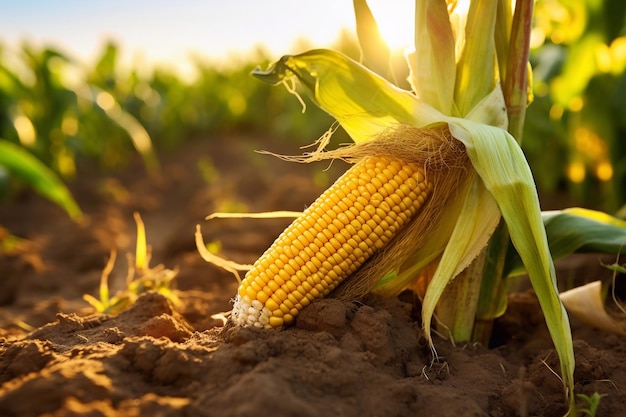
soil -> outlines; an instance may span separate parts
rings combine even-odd
[[[436,337],[436,359],[422,337],[418,302],[407,292],[394,299],[370,298],[349,303],[330,298],[313,303],[300,313],[294,326],[279,331],[234,327],[221,320],[218,313],[228,311],[238,283],[232,275],[204,262],[197,253],[193,237],[196,224],[201,224],[205,239],[221,246],[221,255],[245,264],[255,261],[290,220],[204,220],[205,215],[222,210],[302,210],[345,168],[342,164],[298,165],[253,152],[256,148],[295,154],[294,145],[270,143],[245,135],[190,142],[182,149],[161,155],[161,173],[150,176],[138,161],[122,172],[85,174],[70,185],[86,216],[81,223],[72,222],[58,208],[27,190],[13,202],[0,205],[0,224],[24,240],[14,252],[0,255],[0,416],[278,416],[560,416],[566,413],[562,385],[552,370],[558,370],[558,362],[535,297],[530,289],[510,294],[508,312],[495,323],[492,343],[456,346]],[[134,211],[141,213],[153,251],[152,263],[180,269],[175,282],[180,303],[175,305],[162,295],[147,291],[133,305],[116,316],[100,315],[81,297],[85,294],[97,295],[101,273],[112,248],[120,254],[134,251],[135,234]],[[577,364],[575,377],[577,394],[603,394],[596,416],[626,416],[626,340],[572,321]],[[568,282],[595,280],[598,274],[610,276],[599,264],[600,256],[590,255],[558,262],[559,276]],[[123,289],[127,266],[121,255],[109,279],[112,291]]]

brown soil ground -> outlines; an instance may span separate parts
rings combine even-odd
[[[147,175],[140,163],[114,175],[98,174],[73,182],[72,189],[87,217],[81,224],[72,223],[58,208],[27,191],[14,202],[0,206],[0,224],[26,240],[15,253],[0,256],[0,416],[50,416],[460,416],[561,416],[566,412],[561,382],[552,370],[559,366],[533,291],[512,293],[508,312],[496,322],[492,346],[473,345],[453,346],[445,340],[435,339],[438,357],[435,362],[420,332],[419,305],[406,293],[395,299],[373,298],[352,303],[329,299],[313,303],[300,314],[294,327],[273,331],[232,327],[211,316],[228,310],[237,285],[234,277],[204,262],[197,253],[193,237],[196,223],[202,224],[206,241],[221,241],[223,255],[243,263],[253,262],[287,224],[289,220],[203,220],[204,216],[218,210],[302,210],[345,168],[341,164],[304,166],[253,153],[253,149],[279,149],[255,139],[243,136],[189,143],[184,149],[161,156],[163,165],[160,177]],[[132,253],[135,240],[134,210],[142,214],[153,253],[153,263],[181,270],[175,283],[182,303],[176,306],[158,293],[146,293],[130,308],[115,316],[98,315],[82,298],[83,294],[97,295],[100,275],[111,249]],[[626,416],[626,340],[573,322],[576,359],[576,387],[579,394],[603,393],[597,416]],[[608,273],[599,266],[599,256],[575,257],[558,264],[560,276],[570,282],[592,280]],[[124,257],[120,256],[111,277],[112,290],[121,289],[127,272]]]

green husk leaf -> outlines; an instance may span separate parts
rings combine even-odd
[[[549,245],[553,260],[557,260],[573,253],[594,253],[617,254],[626,252],[626,222],[602,212],[579,208],[571,208],[562,210],[542,212],[542,217],[545,227]],[[510,277],[524,274],[526,271],[520,257],[515,248],[510,248],[507,257],[505,275]]]
[[[355,142],[367,141],[374,138],[391,126],[399,124],[407,124],[420,127],[444,120],[444,116],[432,107],[416,99],[415,95],[408,91],[400,89],[365,67],[340,53],[329,50],[319,49],[292,56],[284,56],[265,71],[258,69],[252,72],[254,76],[271,84],[299,82],[319,107],[335,117]]]
[[[420,98],[445,114],[452,115],[456,113],[453,109],[455,79],[456,75],[455,42],[446,3],[440,0],[415,1],[415,52],[410,55],[408,60],[411,71],[410,79],[414,89]],[[432,71],[424,71],[423,68],[430,68]]]
[[[500,218],[499,210],[494,200],[478,177],[475,172],[471,172],[464,190],[465,196],[459,195],[463,200],[463,206],[457,217],[454,229],[442,256],[437,269],[428,287],[423,301],[422,312],[423,325],[426,337],[432,345],[430,333],[431,321],[438,303],[448,284],[472,262],[487,243]]]
[[[80,218],[82,214],[79,207],[73,198],[70,192],[57,175],[34,156],[22,148],[8,141],[0,139],[0,165],[5,167],[9,171],[21,179],[39,193],[65,210],[72,219],[76,220]]]
[[[495,85],[496,60],[495,55],[494,35],[497,6],[497,2],[490,0],[475,0],[471,2],[465,30],[466,43],[457,66],[457,72],[455,88],[455,101],[461,116],[465,116],[487,95],[492,91]]]
[[[569,396],[573,392],[574,384],[573,380],[574,362],[573,344],[568,316],[559,298],[554,268],[540,211],[538,198],[532,174],[521,149],[513,137],[505,130],[462,119],[456,119],[450,123],[452,135],[466,144],[466,150],[474,167],[497,203],[508,228],[511,239],[527,269],[530,280],[540,303],[550,333],[560,360],[563,383]]]
[[[509,43],[512,25],[513,15],[512,4],[508,1],[502,1],[498,3],[494,32],[494,37],[496,53],[498,60],[498,68],[501,79],[506,79],[506,75],[508,66],[509,47]],[[519,2],[524,1],[528,1],[526,0],[519,0]]]

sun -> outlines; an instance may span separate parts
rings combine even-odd
[[[414,38],[414,33],[413,29],[414,23],[414,2],[407,0],[369,0],[368,4],[378,24],[381,33],[388,46],[393,50],[404,50],[413,46]]]

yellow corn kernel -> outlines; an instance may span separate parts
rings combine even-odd
[[[324,297],[361,266],[376,250],[385,246],[401,228],[413,218],[427,200],[432,190],[432,184],[426,181],[423,169],[416,164],[408,163],[385,157],[369,157],[358,162],[341,177],[283,232],[247,273],[238,290],[231,317],[235,325],[271,328],[291,323],[297,315],[299,310],[316,298]]]

